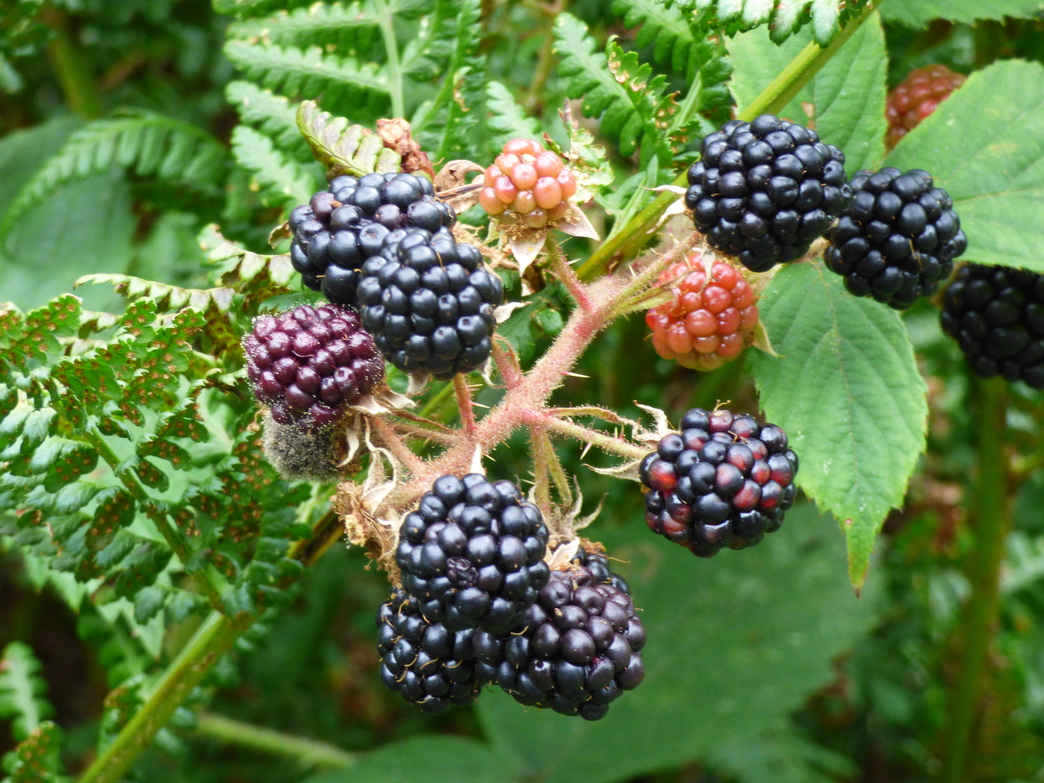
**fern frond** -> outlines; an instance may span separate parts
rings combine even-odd
[[[90,283],[94,285],[111,284],[117,293],[132,300],[145,298],[154,301],[158,310],[162,311],[179,310],[186,307],[205,313],[212,308],[221,313],[229,311],[235,293],[232,289],[223,287],[208,289],[187,289],[121,274],[90,274],[81,277],[74,284],[74,288]]]
[[[13,734],[16,741],[22,741],[38,728],[42,721],[53,714],[53,708],[43,696],[47,688],[46,683],[40,675],[42,667],[29,646],[19,642],[12,642],[4,650],[0,663],[0,718],[13,718]]]
[[[298,129],[312,150],[314,156],[324,167],[331,176],[346,174],[360,177],[371,172],[388,172],[400,170],[402,161],[399,153],[384,146],[383,141],[369,130],[359,125],[350,125],[346,119],[321,112],[313,101],[304,101],[299,108],[297,118]]]
[[[313,166],[304,166],[288,158],[277,149],[269,137],[246,125],[238,125],[232,133],[232,147],[237,163],[252,174],[251,188],[257,191],[263,204],[267,206],[284,206],[289,207],[307,203],[321,182],[321,172]]]
[[[216,13],[232,15],[242,18],[247,18],[272,13],[278,9],[295,8],[310,5],[313,0],[213,0],[213,6]]]
[[[230,103],[235,105],[243,122],[254,126],[270,137],[278,148],[294,156],[297,160],[304,162],[312,160],[308,147],[298,130],[296,122],[297,107],[291,104],[289,100],[268,90],[262,89],[249,82],[233,81],[226,86],[226,97]]]
[[[346,47],[352,43],[360,30],[376,29],[380,23],[371,0],[359,0],[352,3],[318,3],[291,11],[281,10],[270,16],[259,17],[233,23],[228,29],[228,36],[233,39],[254,40],[266,43],[300,47],[319,46],[337,46]]]
[[[514,138],[527,138],[537,140],[541,139],[539,123],[534,118],[527,116],[507,87],[498,81],[490,81],[486,88],[486,104],[490,114],[488,125],[492,133],[492,141],[494,148],[500,148],[508,141]]]
[[[843,27],[867,5],[870,0],[800,0],[784,3],[773,0],[675,0],[676,5],[683,11],[701,16],[703,25],[730,35],[752,29],[766,23],[770,24],[770,36],[774,42],[780,43],[805,24],[811,22],[814,41],[824,48]]]
[[[671,6],[660,0],[614,0],[612,8],[614,13],[622,17],[623,23],[627,28],[638,28],[635,43],[640,48],[652,46],[653,58],[659,64],[668,64],[672,71],[686,74],[687,81],[691,81],[693,66],[693,48],[698,41],[685,15],[677,6]]]
[[[0,236],[6,236],[15,223],[32,207],[41,202],[65,183],[108,171],[114,164],[140,176],[178,184],[193,190],[212,193],[217,191],[226,171],[227,151],[215,138],[197,126],[160,115],[137,113],[111,119],[96,120],[74,132],[59,151],[45,163],[23,187],[10,205],[0,224]]]
[[[327,107],[339,106],[341,114],[351,114],[353,119],[372,118],[388,107],[390,99],[390,86],[387,74],[379,67],[369,64],[364,65],[350,58],[341,59],[325,54],[319,47],[303,50],[270,44],[229,41],[225,48],[225,55],[244,72],[246,77],[256,80],[264,87],[309,99],[315,99],[322,96]]]
[[[666,165],[673,155],[666,136],[675,107],[673,96],[664,96],[666,78],[662,75],[653,76],[651,65],[639,63],[637,52],[625,52],[611,39],[605,53],[597,52],[597,45],[583,22],[567,13],[562,13],[555,23],[556,51],[561,57],[560,74],[568,80],[567,94],[571,99],[583,98],[582,110],[585,116],[600,119],[602,132],[617,137],[620,153],[627,157],[640,148],[642,167],[654,154]]]

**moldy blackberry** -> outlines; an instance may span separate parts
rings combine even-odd
[[[824,256],[828,268],[844,277],[845,288],[855,296],[869,296],[896,309],[906,309],[920,297],[931,295],[953,271],[953,259],[965,251],[967,242],[951,199],[945,190],[934,186],[932,177],[926,171],[914,169],[904,173],[892,166],[876,172],[860,171],[851,180],[854,197],[852,203],[842,211],[838,224],[827,235],[831,243]]]
[[[289,225],[294,235],[291,247],[291,262],[309,289],[323,292],[330,301],[355,307],[359,271],[365,260],[379,253],[387,233],[403,228],[418,227],[434,232],[442,227],[451,228],[457,218],[450,207],[434,198],[433,185],[426,178],[404,173],[373,174],[361,177],[341,176],[334,179],[327,190],[316,193],[309,204],[297,207],[290,214]]]
[[[537,507],[523,500],[519,489],[509,481],[488,482],[482,474],[469,474],[462,479],[451,475],[441,476],[421,499],[416,509],[404,518],[395,560],[402,572],[403,589],[417,600],[419,608],[427,621],[444,624],[447,629],[457,631],[479,626],[498,634],[514,627],[548,580],[549,568],[543,559],[550,534]]]
[[[1016,268],[967,264],[960,269],[945,293],[941,321],[944,331],[957,341],[973,371],[981,377],[992,377],[999,374],[1009,381],[1023,380],[1034,389],[1044,389],[1044,275]]]
[[[303,305],[277,316],[264,315],[255,319],[252,332],[242,340],[247,359],[247,373],[258,401],[269,405],[273,419],[281,425],[296,421],[308,426],[324,426],[337,420],[344,405],[350,405],[377,386],[384,379],[384,365],[370,335],[362,329],[357,313],[334,304],[325,304],[314,307]]]
[[[596,720],[605,716],[612,701],[641,683],[645,672],[641,651],[646,639],[645,631],[629,595],[610,584],[599,584],[588,569],[572,565],[566,571],[555,571],[516,629],[507,638],[476,629],[473,640],[480,676],[496,682],[522,704],[552,709],[564,715],[578,715],[588,720]]]
[[[688,548],[699,557],[711,557],[723,548],[742,549],[758,543],[764,534],[778,530],[798,491],[792,481],[798,469],[798,458],[788,447],[787,437],[781,428],[770,424],[762,426],[750,415],[718,410],[710,412],[695,407],[682,417],[680,433],[668,435],[661,439],[655,452],[647,456],[640,465],[640,479],[651,491],[645,495],[646,520],[650,529]]]
[[[471,629],[454,632],[437,623],[430,623],[420,614],[415,601],[397,589],[388,601],[381,605],[377,615],[378,651],[381,656],[380,679],[388,689],[399,693],[406,701],[417,705],[428,714],[442,713],[452,705],[465,705],[477,700],[483,683],[476,677]]]
[[[500,277],[484,268],[480,251],[468,243],[457,244],[450,232],[443,228],[433,234],[423,229],[406,229],[403,238],[363,264],[358,290],[364,325],[373,334],[377,345],[388,360],[407,373],[427,372],[442,380],[479,368],[490,356],[494,326],[494,308],[501,303],[503,292]]]
[[[848,199],[843,153],[832,145],[823,144],[816,132],[770,115],[761,115],[750,123],[734,120],[702,139],[701,160],[690,166],[685,204],[693,213],[695,227],[704,233],[712,247],[735,256],[753,272],[765,272],[777,263],[794,261],[808,251],[812,242],[825,233]]]

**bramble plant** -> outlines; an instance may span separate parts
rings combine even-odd
[[[687,780],[664,771],[699,763],[699,780],[1029,780],[1044,764],[1039,692],[1044,475],[1044,260],[1040,128],[1044,115],[1044,68],[1036,2],[830,1],[617,0],[611,4],[413,0],[326,2],[227,0],[174,6],[143,0],[117,12],[62,2],[22,3],[5,12],[0,32],[0,106],[13,108],[0,143],[2,290],[0,309],[0,550],[14,596],[31,584],[72,612],[106,682],[82,725],[74,725],[50,676],[48,647],[0,623],[0,717],[13,721],[2,783],[222,778],[225,761],[203,738],[287,758],[287,766],[229,768],[274,781],[316,767],[322,780]],[[14,131],[54,112],[54,79],[72,115]],[[30,55],[47,51],[54,73],[41,74]],[[332,653],[334,616],[348,629]],[[283,733],[306,725],[321,741]]]

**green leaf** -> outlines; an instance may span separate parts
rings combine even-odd
[[[779,43],[810,21],[815,42],[824,48],[842,28],[866,5],[867,0],[852,0],[842,4],[834,0],[798,0],[794,2],[774,2],[770,0],[677,0],[678,5],[684,9],[703,14],[706,24],[724,29],[730,34],[751,29],[769,23],[772,41]]]
[[[979,0],[904,0],[898,3],[889,3],[882,6],[885,19],[889,22],[900,24],[915,28],[922,28],[934,19],[943,19],[953,22],[971,24],[984,19],[1002,21],[1005,17],[1039,19],[1044,7],[1040,0],[990,0],[986,3]]]
[[[43,720],[53,714],[53,709],[43,696],[48,686],[40,675],[42,667],[30,647],[20,642],[12,642],[4,649],[0,664],[0,718],[13,719],[12,730],[16,741],[22,741],[38,728]]]
[[[406,740],[388,744],[362,757],[348,769],[328,772],[308,779],[308,783],[425,783],[434,779],[455,783],[512,783],[519,778],[512,774],[512,766],[486,746],[474,740],[448,736],[419,736]]]
[[[232,147],[237,163],[251,174],[251,187],[258,192],[263,204],[267,206],[291,207],[308,202],[321,183],[321,173],[312,167],[306,167],[289,158],[277,149],[269,137],[246,125],[239,125],[232,132]]]
[[[329,175],[350,174],[354,176],[362,176],[368,173],[399,171],[401,167],[401,156],[393,150],[386,148],[380,138],[362,126],[349,124],[348,120],[321,111],[314,101],[304,101],[299,108],[297,118],[298,128],[311,148],[315,157],[326,169]]]
[[[229,28],[228,37],[248,40],[262,38],[276,44],[302,47],[313,46],[342,45],[353,40],[348,34],[362,28],[373,28],[379,26],[380,21],[371,1],[350,3],[318,3],[290,11],[282,9],[271,16],[251,19],[234,23]]]
[[[917,167],[928,170],[953,199],[969,244],[963,259],[982,263],[1024,267],[1044,273],[1044,65],[1010,59],[976,72],[931,115],[906,136],[887,158],[885,163],[904,169]]]
[[[728,741],[756,742],[764,731],[780,727],[812,690],[831,680],[833,658],[855,643],[874,621],[871,597],[855,598],[840,562],[844,546],[829,517],[818,517],[809,503],[791,508],[781,530],[768,537],[763,545],[736,556],[731,551],[709,561],[697,562],[687,550],[654,537],[636,520],[599,533],[631,586],[649,640],[643,650],[647,675],[640,687],[616,700],[605,718],[593,723],[520,706],[505,693],[486,693],[477,705],[487,734],[506,757],[516,756],[523,778],[548,783],[604,783],[626,780],[706,756]],[[620,512],[637,513],[638,504]]]
[[[500,149],[513,138],[526,138],[541,141],[540,125],[536,119],[527,115],[506,86],[497,81],[490,81],[486,88],[487,106],[491,114],[488,123],[492,136],[493,148]]]
[[[313,160],[309,150],[297,127],[296,118],[297,109],[288,99],[269,90],[262,89],[251,83],[242,81],[232,81],[226,88],[226,96],[229,102],[235,105],[243,122],[254,125],[271,138],[279,149],[294,155],[295,159],[301,162]]]
[[[862,168],[874,167],[884,154],[887,55],[883,30],[877,14],[869,19],[780,113],[785,118],[815,128],[825,142],[840,147],[846,156],[846,168],[851,175]],[[732,86],[740,109],[752,102],[811,39],[810,31],[801,32],[779,46],[772,45],[764,29],[736,35],[729,45],[734,64]]]
[[[62,733],[60,728],[52,721],[46,721],[41,724],[11,752],[4,757],[4,770],[10,774],[2,783],[57,783],[62,779],[56,776],[62,769],[59,756]]]
[[[842,279],[817,262],[785,266],[775,275],[759,304],[760,314],[778,358],[758,351],[749,356],[765,417],[784,428],[801,463],[796,482],[823,509],[842,519],[849,550],[849,575],[857,590],[863,584],[877,532],[890,509],[901,506],[907,483],[924,448],[927,419],[926,387],[919,373],[905,326],[895,312],[869,299],[851,297],[843,288]]]

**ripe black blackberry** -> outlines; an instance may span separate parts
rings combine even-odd
[[[1022,269],[968,264],[960,268],[945,293],[941,321],[944,331],[958,342],[972,369],[978,376],[991,377],[999,374],[1009,381],[1023,380],[1034,389],[1044,389],[1044,275]]]
[[[627,581],[612,571],[607,556],[593,548],[589,549],[582,544],[571,562],[589,571],[597,584],[604,584],[611,585],[625,594],[630,595],[631,591]]]
[[[352,404],[376,387],[384,379],[384,364],[370,335],[364,331],[355,312],[335,304],[329,303],[313,307],[306,304],[276,316],[266,314],[255,319],[252,332],[242,340],[247,360],[247,373],[258,401],[269,405],[273,419],[280,424],[296,422],[308,427],[325,426],[337,420],[344,406]]]
[[[854,195],[852,203],[842,211],[838,223],[827,235],[831,243],[824,255],[828,268],[844,277],[845,288],[855,296],[869,296],[898,310],[909,308],[920,296],[930,296],[953,271],[953,259],[965,252],[967,241],[951,199],[945,190],[935,187],[932,178],[926,171],[914,169],[904,173],[891,166],[876,172],[862,170],[850,182]]]
[[[358,290],[364,324],[385,357],[401,370],[410,373],[427,372],[442,380],[480,368],[490,356],[495,323],[494,310],[502,301],[503,291],[500,277],[484,268],[480,251],[473,245],[456,242],[449,230],[441,229],[433,234],[422,229],[405,229],[405,236],[363,265]]]
[[[476,629],[473,639],[479,677],[494,681],[523,705],[549,708],[564,715],[578,715],[588,720],[597,720],[605,716],[612,701],[641,683],[645,672],[641,651],[647,637],[629,595],[610,584],[600,584],[587,568],[572,566],[564,571],[553,571],[547,585],[541,589],[537,602],[527,610],[520,625],[507,637]]]
[[[735,256],[751,271],[763,273],[779,262],[792,262],[807,252],[812,242],[825,233],[850,196],[844,170],[844,155],[838,148],[822,143],[816,132],[766,113],[750,123],[734,120],[702,139],[701,160],[689,167],[685,204],[692,211],[695,227],[705,234],[711,247]]]
[[[711,557],[725,546],[739,550],[758,543],[765,534],[778,530],[798,491],[792,481],[798,469],[798,457],[788,446],[787,435],[777,426],[769,424],[762,426],[750,415],[718,410],[710,412],[695,407],[682,417],[680,433],[670,434],[661,439],[655,452],[647,456],[640,465],[640,479],[651,491],[645,495],[646,521],[650,529],[688,548],[697,556]]]
[[[373,174],[361,177],[341,176],[334,179],[328,189],[315,194],[308,205],[299,206],[290,213],[289,224],[294,236],[291,246],[291,262],[309,289],[323,292],[331,302],[356,307],[356,289],[362,264],[380,251],[388,232],[410,227],[418,227],[434,232],[443,227],[451,228],[457,218],[451,207],[435,198],[432,183],[425,178],[405,173]]]
[[[427,713],[436,714],[443,712],[453,705],[465,705],[477,700],[483,684],[476,676],[471,629],[454,632],[437,623],[430,623],[420,614],[415,601],[400,590],[394,590],[389,600],[381,605],[377,615],[378,651],[381,656],[380,679],[388,689],[399,693],[406,701],[417,705]]]
[[[419,609],[429,622],[444,624],[448,630],[458,631],[479,626],[498,634],[513,628],[548,580],[549,568],[543,559],[550,534],[537,507],[523,500],[520,490],[509,481],[488,482],[482,474],[469,474],[462,479],[451,475],[441,476],[421,499],[416,510],[407,515],[401,527],[395,561],[402,572],[402,586],[407,593],[417,599]]]

